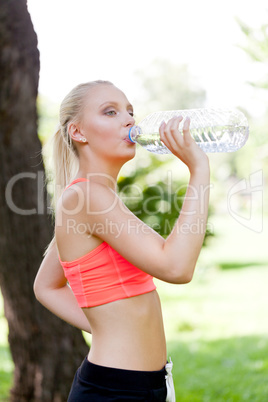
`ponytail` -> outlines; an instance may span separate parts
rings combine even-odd
[[[43,155],[52,151],[51,162],[51,167],[53,171],[53,180],[46,179],[49,184],[52,182],[52,193],[51,204],[52,220],[54,225],[55,217],[55,212],[57,203],[65,188],[74,178],[78,171],[79,163],[77,151],[74,146],[72,142],[69,138],[64,131],[64,127],[59,126],[55,133],[45,146],[43,150]],[[44,254],[45,255],[47,254],[48,250],[55,242],[55,232],[52,240],[47,247]]]
[[[98,80],[78,85],[65,97],[60,106],[60,123],[58,128],[52,137],[50,142],[53,148],[52,155],[53,185],[52,207],[54,212],[55,211],[57,203],[65,188],[75,177],[79,168],[79,158],[77,150],[68,132],[69,126],[71,122],[77,122],[81,121],[84,105],[85,98],[91,88],[97,85],[113,85],[111,82]],[[50,246],[55,243],[55,235],[44,253],[46,254]]]
[[[77,173],[79,166],[79,162],[77,150],[74,146],[72,141],[68,135],[66,127],[59,126],[52,139],[53,143],[53,159],[54,181],[54,186],[53,207],[55,210],[57,202],[65,188],[74,178]]]

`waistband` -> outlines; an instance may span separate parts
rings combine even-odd
[[[114,389],[123,389],[132,389],[141,390],[156,389],[165,387],[165,378],[166,372],[165,367],[158,371],[148,371],[128,370],[116,368],[113,368],[97,365],[88,361],[86,356],[79,369],[79,375],[83,380],[100,386],[113,388]]]

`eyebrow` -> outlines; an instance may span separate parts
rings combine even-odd
[[[117,102],[113,101],[107,101],[100,105],[100,108],[104,107],[106,104],[117,106],[119,105]],[[134,109],[132,104],[129,103],[126,105],[127,109],[130,108],[133,110]]]

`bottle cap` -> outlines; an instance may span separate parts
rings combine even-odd
[[[128,135],[129,140],[133,143],[136,143],[132,140],[131,135],[131,130],[134,129],[132,128],[136,126],[134,126],[130,128]]]

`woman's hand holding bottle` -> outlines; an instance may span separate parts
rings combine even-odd
[[[197,169],[201,169],[203,166],[208,165],[208,157],[195,142],[190,133],[190,118],[186,118],[184,121],[182,133],[179,130],[179,125],[184,118],[180,116],[178,117],[174,117],[167,122],[168,123],[163,122],[160,126],[159,131],[161,140],[171,152],[181,160],[189,169],[190,173],[194,173]]]

